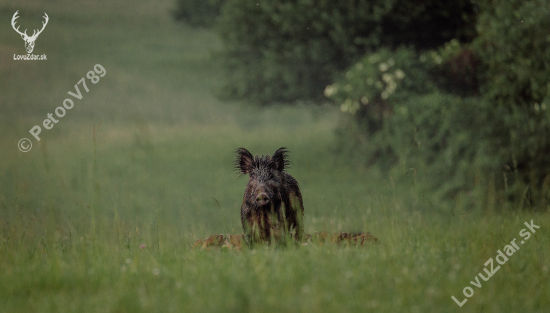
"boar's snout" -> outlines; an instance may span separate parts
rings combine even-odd
[[[270,203],[270,198],[267,193],[263,192],[260,192],[257,197],[256,199],[256,203],[260,206],[262,206],[266,205]]]
[[[264,182],[260,182],[256,188],[255,189],[253,193],[252,199],[256,199],[254,200],[255,204],[259,207],[262,207],[267,205],[271,203],[274,199],[272,199],[274,195],[273,196],[273,192]]]

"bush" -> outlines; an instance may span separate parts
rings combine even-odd
[[[351,151],[356,157],[360,157],[363,166],[374,167],[397,182],[413,182],[417,189],[428,199],[435,201],[454,199],[459,195],[476,193],[482,201],[486,196],[480,190],[486,191],[489,185],[503,187],[502,175],[496,177],[494,173],[502,173],[502,166],[491,157],[491,143],[486,121],[491,118],[491,107],[479,97],[464,97],[438,91],[434,86],[427,88],[423,83],[430,82],[430,79],[419,81],[409,77],[412,88],[408,89],[398,84],[394,94],[387,98],[385,104],[388,109],[385,115],[375,120],[376,132],[371,125],[373,118],[364,105],[353,114],[345,109],[346,115],[338,129],[340,151]],[[423,93],[416,92],[414,84],[421,85],[425,88]],[[361,111],[368,112],[361,115]],[[423,76],[417,73],[416,77]]]
[[[479,174],[490,172],[495,166],[482,157],[487,154],[487,138],[484,134],[483,125],[487,116],[486,104],[475,98],[463,98],[452,95],[435,92],[427,95],[412,97],[396,106],[396,112],[388,122],[382,132],[378,134],[376,140],[389,143],[392,150],[399,160],[395,165],[401,175],[412,170],[427,186],[431,192],[443,197],[452,197],[461,192],[470,191],[474,188]]]
[[[340,129],[340,136],[359,136],[362,144],[360,151],[367,165],[377,165],[386,172],[397,166],[405,173],[412,169],[428,180],[429,186],[437,188],[442,195],[456,194],[459,190],[471,188],[471,180],[469,168],[484,145],[483,138],[474,134],[483,124],[481,119],[487,111],[477,98],[465,98],[438,92],[442,77],[447,68],[448,60],[454,59],[457,53],[448,48],[419,55],[411,49],[400,48],[395,51],[383,49],[364,57],[348,69],[338,82],[326,87],[325,95],[338,103],[343,112],[351,114],[354,118],[348,121],[356,126],[342,126],[348,130]],[[350,138],[341,139],[349,142]],[[435,77],[432,73],[439,73]],[[462,51],[458,48],[453,50]]]
[[[478,79],[479,69],[479,57],[471,46],[462,44],[458,40],[454,39],[435,50],[429,51],[422,56],[423,60],[429,63],[429,71],[432,80],[436,83],[439,90],[463,97],[479,96],[479,83]]]
[[[358,121],[365,124],[367,133],[373,134],[382,129],[384,120],[392,115],[394,104],[403,101],[412,94],[424,94],[435,90],[435,85],[428,74],[429,69],[427,62],[421,62],[414,49],[400,48],[393,52],[388,49],[383,49],[364,57],[348,69],[338,82],[326,87],[324,94],[338,103],[342,111],[357,115]]]
[[[193,26],[209,27],[214,25],[220,14],[221,8],[225,0],[177,0],[176,3],[177,7],[174,13],[174,17],[178,20],[182,20]]]
[[[429,186],[432,194],[445,198],[461,193],[474,193],[484,200],[481,205],[498,200],[500,204],[511,203],[515,206],[548,209],[550,201],[550,106],[550,33],[550,5],[544,1],[532,0],[528,1],[511,1],[505,5],[488,1],[478,1],[480,11],[478,25],[479,37],[470,45],[463,45],[454,40],[436,49],[416,55],[413,51],[402,49],[394,51],[383,49],[376,54],[367,56],[348,69],[345,75],[325,89],[325,94],[337,102],[341,110],[354,116],[340,130],[341,136],[353,136],[357,138],[351,141],[362,154],[367,165],[373,164],[402,178],[411,170]],[[402,79],[397,79],[397,69],[403,72]],[[395,67],[387,68],[381,64],[390,64],[390,59]],[[342,137],[342,142],[350,142],[349,138]],[[493,195],[493,200],[487,200],[489,194]]]
[[[550,2],[541,0],[506,1],[506,5],[488,0],[481,0],[476,2],[481,11],[478,24],[479,37],[475,40],[476,52],[480,55],[481,65],[481,91],[486,100],[490,103],[493,111],[497,118],[488,120],[491,130],[490,135],[493,141],[493,155],[511,174],[508,182],[512,187],[510,197],[525,197],[524,193],[530,196],[529,201],[547,204],[550,196],[548,192],[550,183],[550,93],[550,84],[548,79],[550,75],[550,17]]]
[[[319,0],[299,0],[290,2],[280,0],[266,1],[258,3],[244,0],[228,0],[223,7],[219,28],[224,45],[223,51],[219,55],[222,59],[228,76],[227,83],[222,93],[226,98],[244,98],[263,103],[300,100],[319,100],[326,85],[333,81],[337,74],[357,60],[367,51],[373,51],[382,46],[394,48],[404,43],[420,48],[436,46],[453,38],[471,39],[472,28],[466,21],[474,15],[470,1],[459,1],[452,5],[443,5],[431,0],[418,1],[413,5],[403,0],[384,1],[380,0],[339,1]]]

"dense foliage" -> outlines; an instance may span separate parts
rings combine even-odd
[[[343,112],[351,113],[354,118],[345,120],[340,130],[342,142],[358,147],[366,165],[376,164],[403,177],[409,175],[410,171],[422,176],[430,190],[439,195],[454,197],[459,192],[494,191],[503,202],[510,200],[520,206],[547,208],[550,195],[550,115],[547,109],[549,99],[550,55],[550,5],[543,1],[513,1],[506,5],[483,1],[478,2],[479,14],[477,26],[479,34],[472,44],[462,45],[455,39],[437,49],[418,54],[409,49],[388,50],[384,48],[369,54],[347,70],[336,82],[325,89],[325,95],[339,104]]]
[[[228,0],[223,7],[219,28],[224,45],[221,55],[228,74],[227,81],[223,94],[230,98],[244,98],[264,103],[283,101],[319,99],[325,86],[332,82],[337,74],[369,51],[381,46],[395,47],[404,43],[420,48],[435,47],[457,37],[468,42],[473,36],[473,23],[466,23],[473,19],[473,10],[470,1],[459,1],[452,5],[442,4],[432,0],[418,1],[413,5],[407,1],[398,0],[388,1],[338,1],[320,0],[270,1],[254,2],[243,0]]]
[[[487,126],[494,141],[494,156],[515,173],[517,186],[527,184],[529,193],[533,192],[544,199],[548,200],[548,191],[550,184],[550,114],[548,110],[550,105],[550,2],[541,0],[509,1],[504,6],[492,1],[477,1],[482,11],[479,17],[478,29],[479,35],[476,41],[477,51],[482,61],[482,67],[479,73],[480,77],[482,94],[490,104],[495,116]],[[536,192],[542,189],[546,194]]]

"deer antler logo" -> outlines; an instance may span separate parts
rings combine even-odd
[[[16,14],[18,14],[18,11],[16,11],[12,19],[11,24],[14,30],[21,35],[22,38],[25,42],[25,46],[26,50],[28,53],[32,53],[33,49],[34,49],[35,41],[40,33],[42,32],[47,24],[49,19],[48,14],[44,13],[45,22],[42,22],[43,26],[41,30],[34,30],[32,36],[28,36],[26,33],[26,28],[24,32],[19,31],[19,25],[16,29],[16,24],[15,20],[20,17]]]

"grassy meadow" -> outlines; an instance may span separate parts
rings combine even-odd
[[[502,312],[548,312],[550,308],[550,213],[455,210],[452,204],[431,203],[413,182],[397,184],[389,176],[355,166],[352,160],[336,152],[334,131],[339,119],[338,107],[297,105],[262,108],[250,104],[220,102],[214,95],[221,81],[219,66],[209,56],[221,45],[215,31],[191,28],[172,19],[173,0],[139,2],[126,1],[4,1],[0,6],[0,258],[0,312]],[[233,171],[234,150],[244,146],[254,154],[270,154],[283,145],[291,151],[291,174],[299,181],[304,199],[306,232],[369,231],[380,239],[381,245],[358,247],[312,244],[298,247],[203,251],[189,250],[194,241],[214,234],[241,233],[240,206],[247,179]],[[79,86],[83,96],[50,130],[43,128],[38,142],[29,132],[67,99],[77,83],[97,63],[107,70],[96,85],[87,81],[89,93]],[[14,61],[13,54],[25,54],[23,39],[9,27],[12,16],[19,9],[21,30],[40,28],[44,11],[49,15],[49,23],[37,40],[33,54],[47,54],[47,61]],[[488,281],[478,279],[481,287],[472,286],[487,260],[495,257],[515,238],[519,248]],[[530,220],[540,228],[521,244],[520,232]],[[33,148],[24,154],[17,147],[20,138],[30,138]],[[474,293],[461,308],[450,297],[464,301],[463,288],[471,287]]]

